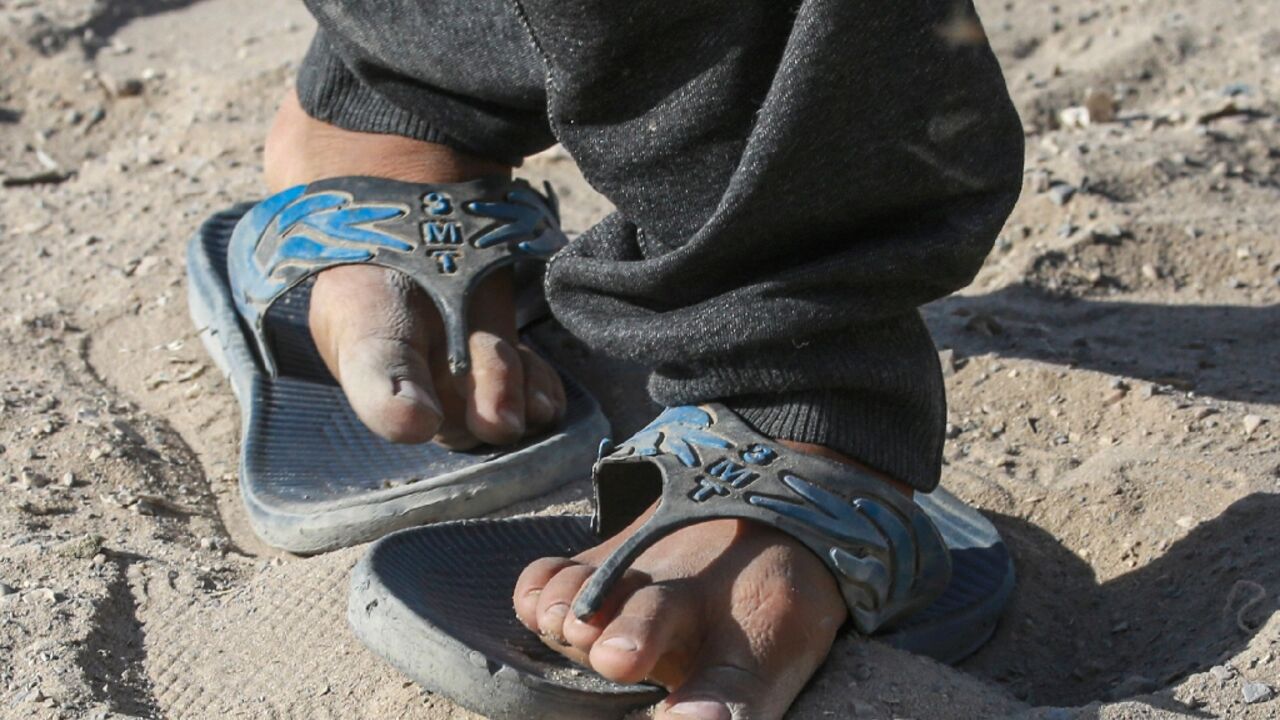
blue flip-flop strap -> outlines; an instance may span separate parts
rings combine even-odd
[[[385,266],[405,272],[426,290],[445,318],[451,365],[457,373],[468,368],[465,303],[476,280],[492,266],[521,257],[545,261],[568,242],[559,227],[558,208],[548,186],[547,198],[521,183],[507,183],[505,189],[482,185],[421,185],[367,178],[342,178],[286,189],[259,202],[238,223],[228,248],[228,274],[235,306],[252,331],[265,369],[273,376],[278,372],[265,335],[264,316],[273,304],[304,279],[333,266],[365,263]]]
[[[951,571],[949,550],[923,509],[879,480],[855,467],[797,452],[759,434],[722,404],[666,409],[657,419],[596,463],[597,527],[615,529],[629,521],[607,506],[625,501],[636,512],[637,501],[647,504],[639,488],[647,486],[619,487],[653,475],[637,471],[637,463],[655,466],[662,479],[661,497],[655,512],[601,564],[577,596],[573,612],[584,620],[601,607],[607,594],[637,557],[661,538],[684,526],[717,518],[749,519],[773,526],[797,538],[825,562],[839,584],[855,626],[866,634],[929,604],[946,588]]]

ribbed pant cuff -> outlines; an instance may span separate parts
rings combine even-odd
[[[931,433],[920,427],[919,418],[903,417],[899,409],[869,401],[864,393],[833,391],[803,391],[777,395],[758,395],[724,399],[724,403],[762,434],[776,438],[821,445],[851,457],[923,492],[932,491],[938,484],[941,468],[941,433]]]
[[[447,146],[476,156],[487,157],[518,167],[524,158],[499,156],[469,146],[430,122],[395,104],[364,83],[347,65],[318,30],[298,72],[296,90],[301,107],[310,117],[351,131],[393,135]]]

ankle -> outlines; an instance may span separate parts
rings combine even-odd
[[[779,438],[777,441],[787,447],[802,453],[814,455],[852,466],[882,481],[888,486],[910,499],[914,497],[915,489],[910,486],[835,450],[817,444],[793,441]]]
[[[275,117],[264,147],[264,175],[270,191],[276,192],[292,186],[326,178],[359,175],[380,177],[411,182],[437,183],[460,182],[484,176],[510,176],[511,166],[468,155],[447,146],[391,135],[352,131],[314,119],[304,112],[294,92],[290,91],[284,99]]]

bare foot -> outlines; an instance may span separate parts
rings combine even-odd
[[[432,440],[461,449],[481,443],[512,444],[530,431],[554,424],[563,413],[567,401],[557,373],[518,339],[511,276],[500,272],[487,279],[474,295],[469,312],[471,372],[456,379],[448,370],[442,323],[434,306],[404,274],[376,267],[354,265],[333,268],[318,274],[311,298],[310,327],[318,350],[361,420],[377,434],[392,441],[414,443]],[[279,109],[265,148],[266,179],[272,192],[325,178],[356,175],[374,176],[413,182],[460,182],[483,176],[510,175],[511,167],[464,155],[447,147],[395,136],[351,132],[308,117],[291,91]]]
[[[791,536],[754,522],[731,519],[708,521],[671,533],[642,554],[610,595],[603,609],[584,623],[569,610],[579,590],[597,566],[653,513],[652,509],[615,537],[573,558],[542,558],[525,568],[513,596],[517,617],[531,630],[568,657],[610,679],[626,683],[648,680],[666,687],[671,693],[657,710],[656,718],[668,720],[774,720],[781,717],[825,657],[848,613],[835,579],[819,558]],[[783,441],[789,447],[857,465],[853,460],[819,446]],[[886,483],[910,497],[910,488],[885,477]]]

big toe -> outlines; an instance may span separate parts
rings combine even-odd
[[[440,425],[443,413],[434,392],[427,358],[427,321],[424,305],[407,278],[392,271],[364,266],[343,266],[319,273],[312,294],[309,322],[316,345],[330,372],[337,378],[358,418],[373,432],[394,442],[425,442],[433,437]]]
[[[340,351],[338,378],[353,409],[364,424],[375,433],[393,442],[420,443],[431,439],[440,425],[443,414],[439,404],[430,391],[429,375],[426,363],[416,351],[402,340],[373,337],[366,337],[354,341]]]
[[[778,604],[763,601],[754,610],[735,613],[737,619],[722,624],[707,633],[706,639],[683,679],[657,709],[654,720],[780,720],[809,679],[826,657],[843,619],[842,612],[824,612],[817,608],[796,604],[783,611]]]

